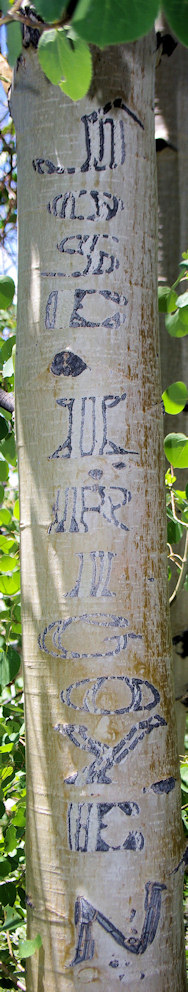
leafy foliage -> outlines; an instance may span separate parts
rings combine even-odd
[[[25,974],[24,959],[35,952],[41,945],[41,938],[37,934],[33,941],[25,941],[26,917],[25,892],[25,812],[26,800],[23,683],[21,672],[21,617],[20,594],[19,545],[19,504],[17,490],[17,464],[14,431],[13,415],[8,412],[5,406],[0,407],[0,596],[0,960],[1,988],[18,988],[25,991]],[[14,367],[12,361],[12,354],[15,344],[15,308],[12,302],[15,288],[13,280],[3,276],[0,283],[0,298],[1,302],[0,321],[0,361],[2,394],[5,402],[14,387]]]
[[[184,45],[188,45],[188,7],[187,0],[163,0],[163,8],[167,19],[172,29],[175,33],[179,39]]]
[[[20,26],[23,21],[33,28],[33,19],[37,25],[40,38],[38,48],[41,67],[52,83],[59,86],[72,100],[77,100],[87,93],[91,79],[91,58],[88,44],[94,44],[101,48],[119,43],[135,41],[146,34],[152,29],[160,8],[159,0],[115,0],[91,0],[40,0],[36,0],[34,8],[27,5],[25,9],[18,0],[2,0],[3,17],[0,23],[7,23],[7,40],[10,66],[14,64],[21,50],[21,39]],[[188,45],[187,0],[164,0],[163,7],[172,28],[183,43]],[[49,24],[53,27],[50,33],[46,28]]]
[[[42,68],[52,83],[59,84],[60,88],[73,100],[81,99],[89,89],[92,76],[92,68],[91,55],[88,47],[82,39],[78,38],[73,29],[66,31],[63,29],[54,30],[43,33],[39,42],[38,51],[39,61]]]
[[[101,5],[101,0],[78,0],[73,17],[73,23],[78,34],[89,42],[93,43],[102,48],[112,44],[132,41],[147,33],[153,26],[155,18],[157,17],[159,6],[158,0],[145,0],[141,4],[136,0],[132,0],[131,3],[124,0],[116,0],[115,4],[106,0]]]
[[[165,476],[166,492],[167,527],[168,557],[169,561],[168,574],[170,580],[172,576],[172,564],[173,566],[173,578],[175,568],[175,582],[173,591],[170,597],[170,604],[179,594],[182,588],[188,589],[188,483],[184,490],[175,489],[176,477],[174,473],[174,468],[182,469],[188,468],[188,437],[182,433],[173,432],[166,436],[164,442],[165,455],[170,464]],[[168,319],[174,316],[173,311],[179,315],[184,311],[185,327],[188,316],[188,293],[184,292],[178,297],[175,289],[182,279],[188,278],[188,252],[183,254],[180,264],[180,273],[175,283],[171,288],[162,286],[158,288],[159,306],[159,312],[165,313],[165,323],[168,331]],[[174,416],[185,408],[188,398],[188,390],[185,383],[178,381],[167,387],[162,396],[165,412]],[[184,536],[184,551],[179,554],[175,546],[181,541]],[[179,325],[175,336],[179,337]]]
[[[59,21],[61,17],[63,12],[67,8],[68,4],[67,0],[35,0],[35,9],[44,20],[50,23],[55,21],[55,20]]]
[[[172,337],[181,337],[188,334],[188,293],[187,291],[177,296],[176,291],[177,285],[183,280],[188,279],[188,253],[184,252],[182,258],[180,265],[180,273],[175,283],[171,288],[167,287],[159,287],[159,311],[165,313],[165,324],[166,328]],[[166,436],[164,444],[165,454],[167,459],[174,468],[188,468],[188,437],[181,433],[171,433]],[[175,414],[184,409],[188,398],[188,390],[186,384],[182,382],[175,382],[166,389],[162,396],[165,409],[167,413]]]

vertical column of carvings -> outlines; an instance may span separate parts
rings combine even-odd
[[[146,991],[156,990],[172,978],[166,949],[172,893],[172,874],[181,856],[176,754],[173,736],[172,698],[168,638],[166,634],[166,590],[161,457],[162,443],[155,290],[156,232],[153,133],[153,39],[131,47],[111,50],[107,55],[94,52],[94,79],[88,99],[74,106],[46,82],[37,66],[36,55],[28,54],[16,77],[13,104],[18,146],[20,235],[19,318],[17,369],[17,420],[21,491],[22,575],[28,763],[28,893],[30,933],[41,932],[44,947],[40,961],[31,960],[28,973],[29,991],[38,989],[38,973],[46,991],[77,988],[95,981],[97,990],[114,989],[114,976],[137,991],[143,978]],[[170,864],[165,849],[174,820],[173,854]],[[176,966],[172,926],[171,969],[182,971],[182,958]],[[161,924],[164,929],[164,959],[159,963]],[[152,839],[155,830],[155,857]]]

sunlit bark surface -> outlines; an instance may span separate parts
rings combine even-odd
[[[89,97],[74,106],[40,73],[35,52],[26,52],[16,74],[12,106],[17,131],[19,191],[19,232],[20,250],[17,357],[17,428],[21,497],[21,541],[27,743],[28,803],[27,826],[27,887],[29,936],[41,933],[43,948],[28,963],[28,992],[86,992],[94,982],[96,992],[117,992],[121,983],[131,992],[185,991],[185,980],[181,907],[183,842],[179,806],[179,787],[174,718],[167,597],[162,424],[156,296],[156,200],[153,107],[153,66],[155,45],[153,36],[146,41],[101,53],[94,51],[94,79]]]

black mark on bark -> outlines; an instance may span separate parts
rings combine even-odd
[[[65,350],[60,352],[55,355],[51,365],[51,370],[54,375],[58,376],[63,375],[67,377],[70,376],[76,377],[82,373],[87,367],[86,363],[78,356],[69,350]]]

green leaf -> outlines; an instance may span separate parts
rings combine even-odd
[[[0,902],[4,908],[8,904],[13,907],[16,897],[16,888],[13,882],[9,882],[0,884]]]
[[[1,484],[0,486],[0,504],[2,504],[4,497],[4,488]]]
[[[7,853],[12,853],[15,849],[16,851],[17,842],[16,829],[12,824],[7,828],[6,832],[5,841],[5,846]],[[8,899],[7,902],[9,901]]]
[[[17,499],[14,504],[13,513],[15,519],[19,521],[20,517],[19,506],[19,499]]]
[[[180,268],[186,270],[184,271],[188,271],[188,259],[184,259],[186,260],[180,262],[179,265]]]
[[[7,424],[5,417],[0,414],[0,441],[4,438],[5,438],[8,433],[8,429]]]
[[[184,509],[182,512],[181,517],[182,517],[182,521],[188,524],[188,509]]]
[[[5,555],[9,553],[10,549],[14,547],[14,545],[17,546],[16,544],[15,537],[13,536],[8,536],[8,537],[2,534],[0,534],[0,551],[3,551]]]
[[[15,286],[14,282],[12,278],[8,276],[0,276],[0,309],[6,310],[5,309],[9,306],[10,306],[13,300],[15,290]]]
[[[180,764],[180,770],[181,780],[183,785],[184,791],[188,791],[188,763],[186,762],[184,762]]]
[[[165,317],[165,325],[168,332],[172,337],[178,337],[176,338],[182,337],[188,334],[188,320],[187,307],[180,309],[178,309],[175,313],[169,314]]]
[[[186,498],[188,499],[188,482],[185,489]]]
[[[64,9],[68,6],[68,0],[35,0],[35,9],[44,20],[46,22],[53,22],[56,20],[60,20],[62,14]]]
[[[0,651],[0,683],[2,688],[7,685],[14,680],[19,670],[21,662],[19,653],[10,645],[7,650],[7,653]]]
[[[10,378],[14,373],[14,369],[12,356],[4,363],[3,368],[3,377],[6,378]]]
[[[186,290],[186,292],[182,294],[178,297],[176,303],[177,301],[177,307],[182,308],[187,307],[188,310],[188,293]]]
[[[167,286],[158,286],[158,308],[159,312],[168,313],[174,310],[176,305],[177,294]]]
[[[10,523],[11,525],[12,520],[12,516],[9,510],[5,508],[1,508],[0,511],[0,526],[9,526]]]
[[[5,362],[8,360],[12,353],[13,346],[15,343],[16,337],[15,339],[15,334],[13,334],[3,342],[0,353],[1,367],[3,368]]]
[[[0,556],[0,574],[4,573],[11,573],[17,569],[18,567],[18,562],[15,556],[12,555],[12,556],[4,554]]]
[[[59,84],[61,89],[73,100],[81,99],[87,92],[90,85],[92,74],[92,66],[91,55],[88,47],[83,40],[77,37],[73,29],[67,32],[63,29],[53,30],[44,32],[41,37],[38,48],[38,54],[40,65],[47,76],[54,85]]]
[[[9,472],[8,462],[3,459],[0,452],[0,481],[2,482],[6,482],[8,478]]]
[[[31,940],[19,941],[18,951],[18,955],[20,959],[25,959],[33,955],[37,949],[38,951],[42,945],[42,941],[41,937],[38,933],[35,938]]]
[[[177,381],[171,385],[163,392],[162,397],[166,413],[174,415],[177,414],[183,410],[188,399],[188,391],[186,385],[182,381]]]
[[[4,857],[0,857],[0,879],[3,879],[12,871],[10,861]]]
[[[12,913],[12,919],[10,916],[9,919],[4,924],[0,926],[0,932],[5,932],[8,930],[12,931],[17,929],[21,924],[22,920],[21,916],[18,916],[18,914],[14,913],[14,916]]]
[[[0,575],[0,592],[2,592],[4,596],[11,596],[15,594],[20,588],[20,571],[18,568],[11,576],[9,575],[4,576]]]
[[[72,22],[80,36],[90,42],[102,48],[108,45],[125,42],[133,41],[144,35],[150,31],[158,14],[159,6],[158,0],[131,0],[116,0],[115,4],[113,0],[98,0],[78,0],[73,17]]]
[[[22,42],[21,27],[18,22],[13,22],[13,23],[6,25],[7,40],[8,54],[8,61],[10,66],[13,67],[15,64],[20,54],[22,47]]]
[[[175,520],[174,519],[172,512],[169,508],[168,510],[167,521],[167,540],[170,545],[174,544],[179,542],[182,536],[183,532],[183,527],[182,527],[180,522]]]
[[[9,436],[3,441],[3,442],[1,446],[1,450],[4,457],[6,458],[7,462],[15,467],[17,462],[16,452],[15,437],[14,433],[12,432],[7,435]]]
[[[174,467],[183,468],[188,467],[188,438],[183,434],[170,433],[172,434],[167,435],[164,441],[164,446],[165,454],[167,459]]]
[[[184,45],[188,46],[188,4],[187,0],[163,0],[163,10],[170,26],[178,38]]]

